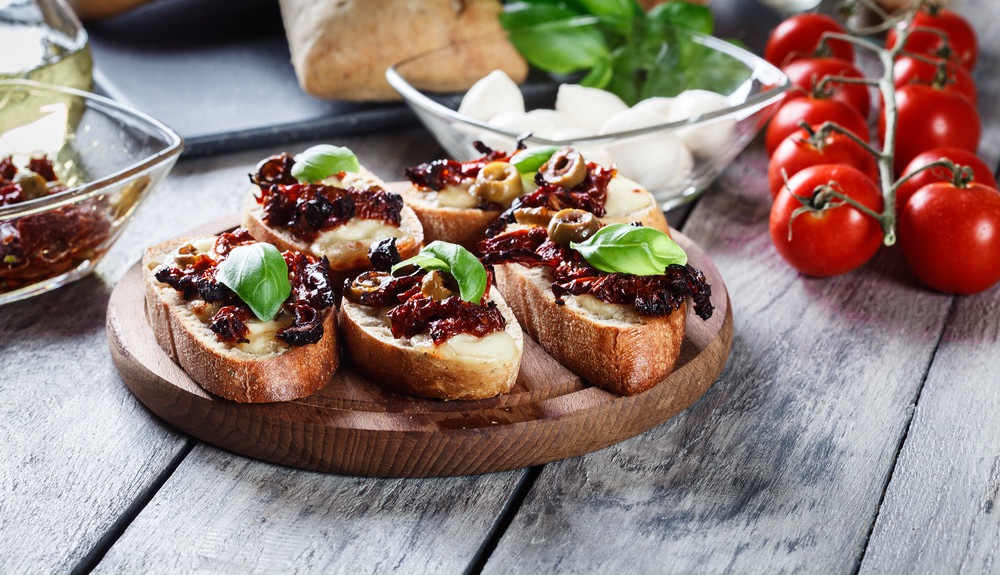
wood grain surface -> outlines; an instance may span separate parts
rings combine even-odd
[[[114,289],[108,306],[107,331],[113,358],[130,390],[152,411],[180,429],[209,443],[260,459],[308,469],[374,476],[429,476],[473,474],[531,466],[592,451],[633,436],[659,424],[692,404],[709,388],[726,363],[732,335],[732,321],[725,284],[706,254],[679,232],[675,239],[688,251],[690,264],[702,270],[713,289],[714,317],[703,322],[690,309],[687,331],[678,365],[666,380],[644,393],[625,398],[586,384],[546,354],[538,344],[527,337],[519,377],[510,393],[489,400],[444,402],[394,394],[363,378],[350,367],[350,357],[325,387],[312,396],[291,402],[251,405],[239,404],[207,394],[157,346],[143,314],[144,284],[139,263],[132,267]],[[232,228],[239,219],[237,215],[206,226],[216,232]],[[181,236],[210,232],[203,227]]]

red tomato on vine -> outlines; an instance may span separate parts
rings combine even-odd
[[[785,178],[790,178],[807,167],[823,164],[842,164],[855,167],[876,182],[879,178],[877,162],[871,153],[846,135],[835,132],[831,132],[821,139],[816,136],[810,136],[805,130],[800,130],[785,139],[776,149],[769,162],[768,179],[772,197],[776,197],[784,186]]]
[[[868,176],[855,168],[844,165],[818,165],[803,169],[789,180],[788,186],[780,191],[772,206],[769,224],[772,240],[779,254],[791,265],[805,275],[819,277],[828,277],[851,271],[868,261],[877,251],[884,238],[879,221],[835,196],[833,191],[850,198],[876,213],[882,212],[883,201],[880,190]]]
[[[972,181],[994,188],[998,185],[991,170],[980,158],[973,153],[963,149],[953,148],[936,148],[922,153],[915,157],[906,167],[900,176],[904,176],[916,172],[921,168],[944,157],[949,159],[956,164],[969,167],[972,171]],[[931,183],[952,180],[954,174],[944,166],[925,170],[899,185],[896,191],[896,205],[897,213],[901,212],[908,201],[918,190]]]
[[[976,183],[956,186],[953,182],[936,182],[923,187],[912,196],[900,214],[898,228],[899,241],[904,257],[912,270],[923,283],[936,290],[949,293],[968,294],[983,291],[1000,281],[1000,190]]]
[[[974,106],[978,104],[978,96],[976,84],[971,74],[964,68],[951,62],[947,63],[944,72],[943,82],[938,85],[939,66],[932,63],[908,57],[903,57],[896,60],[894,67],[894,84],[897,90],[912,83],[931,85],[947,91],[962,95],[969,99]]]
[[[825,32],[844,33],[845,31],[842,25],[832,17],[821,14],[804,13],[787,18],[773,30],[766,44],[764,56],[767,61],[781,68],[797,59],[817,57],[816,50]],[[841,40],[828,40],[827,45],[831,56],[852,62],[854,58],[853,45]]]
[[[981,132],[981,122],[975,107],[964,97],[928,86],[917,84],[910,84],[899,89],[895,96],[897,108],[897,131],[894,153],[894,168],[897,174],[902,173],[908,163],[920,153],[934,148],[953,147],[975,152],[979,144]],[[878,129],[880,141],[885,142],[885,111],[880,116]]]
[[[814,58],[797,60],[782,68],[794,86],[788,98],[811,95],[825,77],[841,77],[862,80],[866,77],[850,62],[835,58]],[[869,85],[861,83],[830,81],[825,84],[824,88],[829,91],[829,97],[854,107],[864,119],[869,116],[871,95]]]
[[[956,12],[935,7],[927,7],[916,14],[912,22],[913,30],[908,38],[904,49],[909,52],[938,57],[951,56],[970,72],[974,67],[978,56],[978,40],[974,29],[968,21]],[[887,32],[886,47],[891,50],[898,41],[899,33],[895,28]],[[947,36],[951,54],[943,54],[942,50],[945,44],[941,32]]]
[[[810,126],[816,128],[826,121],[835,122],[855,134],[865,142],[869,142],[869,128],[866,121],[857,110],[842,102],[828,98],[800,97],[789,100],[782,105],[772,118],[766,130],[765,139],[766,147],[769,157],[785,138],[801,129],[799,122],[803,121]]]

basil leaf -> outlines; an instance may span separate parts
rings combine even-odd
[[[533,148],[529,148],[516,152],[510,159],[509,163],[515,167],[520,174],[529,174],[538,171],[558,149],[556,146],[540,146]]]
[[[487,274],[485,268],[478,258],[462,246],[455,244],[439,241],[434,241],[426,246],[415,256],[398,263],[391,268],[392,274],[398,270],[411,265],[416,265],[426,270],[439,270],[449,272],[455,279],[458,284],[461,299],[472,303],[479,304],[487,286]]]
[[[528,28],[522,28],[510,31],[509,39],[523,56],[533,65],[544,70],[558,74],[568,74],[578,70],[589,68],[607,57],[608,49],[604,36],[591,17],[575,17],[570,19],[544,22]]]
[[[228,287],[240,297],[260,320],[268,321],[276,315],[291,292],[287,265],[282,255],[275,246],[262,242],[235,247],[217,268],[216,278],[219,282]]]
[[[709,35],[713,32],[714,23],[711,10],[704,6],[682,1],[659,4],[648,12],[647,18],[662,24],[678,28],[684,28]]]
[[[358,172],[360,167],[357,157],[349,148],[323,144],[309,148],[294,158],[295,162],[292,167],[291,175],[301,182],[308,183],[318,182],[329,176],[345,172]]]
[[[599,270],[611,273],[624,273],[638,275],[663,275],[667,266],[674,264],[683,265],[687,263],[687,257],[683,249],[666,234],[656,229],[625,224],[612,224],[602,228],[582,243],[571,242],[570,246],[584,257],[588,263]]]

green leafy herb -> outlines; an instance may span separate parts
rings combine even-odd
[[[516,152],[510,159],[510,163],[517,169],[520,174],[527,174],[537,172],[559,148],[552,146],[541,146],[539,147],[529,148]]]
[[[612,224],[602,228],[588,239],[580,243],[572,242],[570,246],[584,257],[590,265],[602,271],[613,273],[625,273],[637,275],[659,275],[664,273],[667,266],[674,264],[683,265],[687,263],[687,257],[683,249],[666,234],[656,229],[625,224]]]
[[[714,26],[712,14],[708,7],[681,1],[667,2],[644,12],[635,0],[527,0],[505,4],[500,19],[513,44],[533,66],[557,75],[582,74],[579,84],[609,90],[631,105],[642,99],[655,96],[674,96],[687,89],[696,88],[728,93],[749,77],[749,70],[736,59],[695,42],[678,28],[711,35]]]
[[[393,266],[391,270],[393,274],[398,270],[412,265],[416,265],[427,271],[438,270],[450,273],[458,283],[461,299],[474,303],[479,304],[485,291],[487,283],[487,276],[485,268],[478,258],[466,249],[459,245],[438,241],[434,241],[425,247],[416,255]]]
[[[236,293],[250,308],[261,321],[271,320],[276,315],[291,292],[287,264],[277,248],[268,243],[255,243],[239,246],[232,250],[217,268],[216,279]]]
[[[314,146],[295,156],[291,172],[292,176],[301,182],[308,183],[318,182],[332,175],[342,172],[356,172],[360,171],[360,165],[355,154],[350,149],[326,144]]]

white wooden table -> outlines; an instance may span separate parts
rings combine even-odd
[[[760,141],[754,143],[683,219],[681,230],[708,251],[727,281],[735,319],[735,338],[728,366],[708,394],[677,418],[624,443],[580,457],[529,469],[472,477],[433,479],[374,479],[321,474],[254,461],[196,441],[156,419],[127,390],[110,359],[103,322],[110,290],[144,247],[239,209],[246,190],[246,174],[272,147],[199,159],[182,159],[93,276],[55,292],[0,308],[0,573],[97,572],[577,573],[779,573],[995,573],[1000,571],[1000,512],[994,512],[1000,485],[1000,287],[966,298],[933,293],[918,286],[897,249],[883,249],[873,261],[853,273],[827,280],[803,279],[780,259],[769,242],[765,155]],[[980,155],[995,167],[1000,159],[1000,23],[987,0],[969,0],[960,8],[978,27],[982,48],[976,75],[985,127]],[[442,154],[428,133],[414,129],[342,140],[373,170],[391,177],[407,166]],[[299,142],[282,150],[297,151],[314,142]]]

